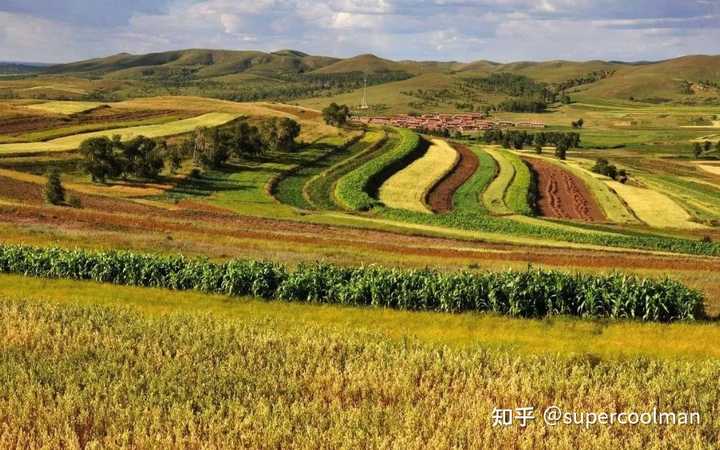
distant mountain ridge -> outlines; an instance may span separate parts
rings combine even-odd
[[[372,85],[404,81],[397,87],[407,92],[413,90],[422,98],[421,90],[441,91],[452,88],[458,80],[504,73],[524,76],[538,82],[567,86],[569,91],[595,98],[647,99],[654,102],[685,101],[683,96],[692,94],[704,101],[720,100],[720,56],[692,55],[657,62],[579,61],[524,61],[505,63],[482,60],[472,62],[392,60],[368,54],[345,58],[311,55],[301,51],[288,49],[271,52],[233,50],[189,49],[137,55],[126,53],[44,68],[39,72],[50,75],[63,75],[116,81],[150,82],[160,86],[164,84],[187,90],[188,83],[195,83],[193,94],[218,96],[229,99],[248,100],[268,98],[284,99],[323,94],[323,82],[336,89],[353,89],[366,73]]]

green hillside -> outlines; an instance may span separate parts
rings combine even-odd
[[[369,99],[376,112],[387,112],[481,110],[490,108],[519,95],[504,88],[488,88],[483,78],[515,75],[513,82],[539,84],[552,93],[550,102],[560,100],[566,93],[574,101],[651,104],[720,105],[720,56],[689,56],[658,62],[626,63],[609,61],[560,61],[500,63],[484,60],[467,63],[428,61],[395,61],[368,54],[343,59],[311,55],[295,50],[282,50],[274,52],[190,49],[138,55],[122,54],[46,68],[25,86],[17,83],[12,86],[10,94],[20,98],[61,97],[64,91],[35,91],[35,85],[57,85],[57,76],[88,80],[78,100],[109,101],[157,95],[194,95],[240,101],[290,101],[320,108],[334,101],[351,105],[359,104],[365,79],[369,87]],[[43,83],[47,77],[54,77],[52,83]],[[538,87],[533,95],[541,95]]]

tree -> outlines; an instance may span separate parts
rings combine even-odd
[[[350,110],[347,105],[339,105],[333,102],[327,107],[322,110],[323,119],[327,124],[332,125],[339,127],[346,125],[350,116]]]
[[[120,145],[123,151],[123,177],[134,176],[138,178],[156,178],[160,173],[164,167],[163,155],[156,141],[142,136],[138,136],[128,142]]]
[[[81,165],[85,172],[89,174],[94,182],[99,182],[104,183],[107,178],[113,178],[119,176],[122,172],[122,165],[116,153],[117,148],[120,144],[119,137],[114,137],[112,141],[106,137],[101,137],[97,138],[90,138],[82,142],[79,150],[82,157],[82,161]]]
[[[255,126],[250,125],[247,121],[242,120],[237,122],[232,132],[231,140],[232,142],[232,150],[235,155],[239,157],[245,155],[256,155],[262,153],[264,149],[259,129]]]
[[[57,169],[52,169],[48,175],[48,179],[44,189],[44,197],[47,202],[53,205],[59,205],[65,202],[65,190],[61,183],[60,174]]]
[[[693,154],[695,159],[699,159],[702,154],[703,150],[701,145],[699,142],[695,142],[693,145]]]
[[[209,129],[204,127],[200,127],[195,130],[193,138],[193,149],[194,161],[202,166],[206,169],[217,169],[223,166],[229,158],[232,151],[232,136],[218,128]]]
[[[704,150],[706,153],[711,151],[712,149],[712,143],[713,142],[705,140],[707,141],[704,141]]]
[[[537,144],[535,146],[535,153],[538,154],[542,154],[543,148],[541,145]]]
[[[301,129],[300,125],[294,120],[287,118],[272,118],[263,122],[260,127],[260,134],[263,143],[267,149],[274,151],[293,151],[296,146],[295,139],[299,136]]]

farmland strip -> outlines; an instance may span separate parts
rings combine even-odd
[[[389,151],[370,161],[346,175],[338,181],[335,192],[338,202],[346,209],[361,211],[366,211],[378,205],[377,190],[388,178],[424,153],[425,149],[418,135],[410,130],[402,129],[395,129],[400,137],[399,144]]]
[[[555,218],[580,220],[590,222],[602,222],[605,218],[602,212],[587,188],[580,179],[557,166],[536,158],[528,158],[526,159],[537,175],[539,197],[537,205],[542,216]]]
[[[478,157],[467,146],[460,144],[454,144],[459,156],[459,161],[452,171],[429,191],[427,201],[433,211],[437,213],[444,213],[453,209],[453,198],[456,191],[472,177],[476,171],[479,164]]]
[[[431,212],[425,200],[430,189],[441,179],[447,175],[452,168],[456,166],[459,155],[446,141],[438,140],[433,140],[432,144],[424,155],[388,179],[381,187],[379,193],[379,198],[387,207],[410,210],[420,212]]]

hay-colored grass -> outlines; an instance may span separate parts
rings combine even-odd
[[[33,110],[55,114],[59,114],[70,115],[79,113],[93,109],[103,105],[102,103],[94,102],[72,101],[52,101],[48,102],[30,105],[26,106],[26,108]]]
[[[10,144],[0,145],[0,154],[54,152],[76,150],[85,139],[120,135],[123,140],[128,140],[141,135],[151,138],[155,138],[180,134],[190,132],[199,127],[216,127],[233,120],[241,115],[237,113],[208,113],[193,118],[175,121],[163,124],[150,125],[101,131],[97,132],[79,134],[56,139],[45,142]]]
[[[658,228],[697,229],[707,228],[706,226],[692,221],[691,215],[669,197],[662,193],[653,190],[632,186],[614,181],[606,181],[609,187],[613,189],[628,205],[634,212],[638,218],[651,227]]]
[[[513,211],[509,208],[505,202],[505,194],[515,175],[515,169],[512,163],[503,155],[501,151],[488,147],[482,148],[494,158],[498,166],[498,170],[496,178],[494,179],[483,194],[483,201],[486,207],[492,214],[501,215],[506,215],[513,214]]]
[[[388,207],[427,213],[431,212],[425,202],[425,198],[429,190],[456,165],[459,154],[447,142],[440,140],[433,140],[426,154],[387,180],[381,187],[379,193],[379,199]]]

